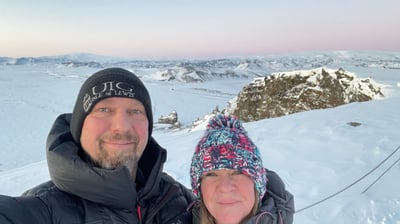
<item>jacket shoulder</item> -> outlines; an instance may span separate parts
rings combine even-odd
[[[293,216],[295,211],[294,204],[294,197],[286,188],[284,183],[280,177],[276,172],[267,169],[267,177],[268,181],[266,186],[267,190],[266,196],[264,197],[262,202],[262,206],[266,208],[270,207],[271,205],[275,207],[272,211],[276,211],[277,218],[285,224],[289,224],[293,223]]]
[[[22,195],[23,196],[42,196],[46,194],[47,193],[54,191],[58,191],[58,190],[52,181],[47,181],[32,188],[25,191]]]
[[[51,207],[47,198],[48,193],[56,190],[54,184],[50,181],[48,181],[30,189],[24,192],[22,196],[16,197],[4,196],[0,196],[0,223],[11,223],[15,224],[20,223],[30,223],[34,224],[39,223],[51,223]]]
[[[5,224],[9,223],[16,224],[21,224],[28,223],[35,224],[46,223],[50,223],[51,218],[50,211],[47,206],[43,201],[36,197],[15,197],[0,195],[0,223]]]
[[[38,185],[26,191],[22,195],[22,197],[28,198],[28,197],[40,199],[48,208],[54,212],[61,211],[66,207],[74,207],[76,210],[80,207],[83,199],[75,195],[66,192],[59,189],[55,185],[52,181],[48,181]]]
[[[163,172],[162,176],[162,180],[165,184],[170,185],[174,185],[177,189],[178,187],[178,195],[181,195],[187,200],[188,204],[189,204],[194,201],[195,201],[195,197],[191,190],[184,185],[173,178],[168,174],[164,172]]]
[[[165,223],[191,223],[192,219],[192,215],[190,211],[187,210],[188,207],[195,199],[190,189],[189,189],[182,184],[177,181],[169,175],[165,173],[162,173],[162,193],[159,199],[162,201],[166,201],[165,205],[161,208],[160,213],[160,219]]]
[[[89,202],[75,195],[70,194],[61,190],[56,187],[52,181],[49,181],[38,185],[24,192],[21,198],[25,198],[28,200],[37,200],[41,202],[43,208],[36,208],[31,206],[31,210],[33,214],[39,212],[43,212],[44,208],[46,208],[48,214],[47,214],[46,218],[52,221],[39,223],[81,223],[84,216],[85,209],[83,208],[84,204],[88,204]]]

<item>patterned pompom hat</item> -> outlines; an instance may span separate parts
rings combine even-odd
[[[192,160],[190,171],[191,179],[191,184],[193,192],[199,199],[200,195],[200,184],[203,173],[214,170],[229,169],[238,170],[252,178],[260,200],[261,201],[266,191],[266,185],[267,181],[265,168],[263,166],[259,150],[247,135],[247,133],[242,125],[241,121],[234,117],[235,116],[218,114],[209,121],[204,135],[200,140],[196,147]]]

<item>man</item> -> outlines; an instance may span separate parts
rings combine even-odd
[[[0,223],[42,223],[163,223],[191,223],[191,218],[186,209],[193,199],[191,192],[162,171],[166,156],[166,151],[151,137],[153,125],[151,102],[149,94],[143,83],[132,72],[119,68],[108,68],[95,73],[84,82],[78,95],[72,114],[63,114],[58,117],[52,127],[47,139],[47,159],[51,180],[25,192],[23,196],[19,197],[0,196]]]

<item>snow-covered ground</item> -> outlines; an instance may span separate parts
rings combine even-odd
[[[252,139],[259,146],[266,167],[279,173],[286,184],[288,190],[294,194],[296,208],[295,223],[308,224],[333,223],[400,223],[400,164],[395,161],[400,158],[400,152],[396,152],[379,167],[364,178],[360,179],[376,167],[400,146],[400,69],[390,69],[343,66],[346,70],[353,72],[359,77],[371,77],[375,81],[384,85],[385,98],[368,102],[347,104],[336,108],[303,112],[282,117],[251,122],[244,125]],[[0,194],[18,195],[27,189],[49,179],[45,157],[45,140],[50,127],[58,114],[71,111],[79,88],[85,77],[99,69],[91,68],[59,68],[33,65],[0,66]],[[241,90],[242,86],[249,83],[251,79],[234,79],[214,80],[202,83],[159,82],[146,76],[145,82],[152,96],[155,119],[172,111],[177,111],[179,121],[185,126],[190,126],[195,119],[210,113],[217,105],[220,109]],[[186,128],[171,131],[155,129],[154,136],[169,152],[165,170],[190,188],[189,167],[194,147],[203,134],[203,130]],[[392,168],[364,193],[361,193],[390,167]],[[329,199],[307,209],[307,207],[326,198]],[[360,126],[351,126],[348,122],[359,122]]]

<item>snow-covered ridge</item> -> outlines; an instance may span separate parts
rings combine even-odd
[[[284,55],[270,55],[262,57],[243,57],[212,59],[187,60],[183,59],[179,60],[135,60],[127,58],[119,58],[86,54],[72,54],[55,56],[11,58],[5,57],[0,57],[0,65],[6,65],[10,66],[21,65],[30,65],[45,64],[59,68],[91,68],[96,69],[116,66],[130,69],[143,78],[148,78],[163,81],[194,82],[225,78],[251,78],[263,76],[276,72],[311,69],[322,67],[332,67],[336,68],[348,65],[359,67],[381,68],[388,69],[400,69],[400,53],[392,52],[367,52],[345,51],[335,51],[333,52],[311,53]]]

